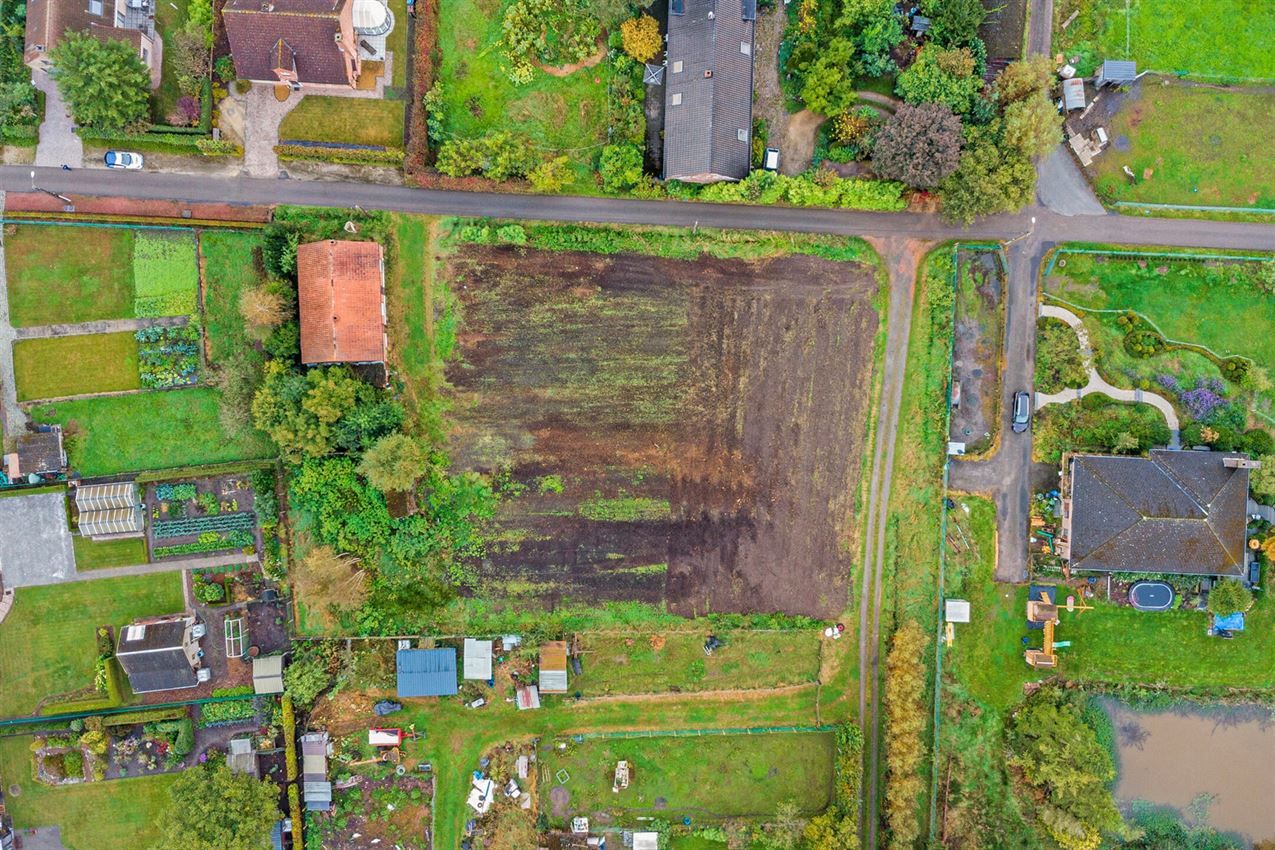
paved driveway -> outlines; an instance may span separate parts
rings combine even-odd
[[[34,71],[33,82],[37,88],[45,93],[46,99],[44,120],[40,126],[35,162],[37,166],[59,168],[64,164],[79,168],[83,159],[83,143],[73,131],[74,123],[55,83],[45,71]]]
[[[54,584],[74,580],[76,575],[72,541],[68,526],[65,492],[60,489],[55,492],[0,497],[0,571],[5,588]]]

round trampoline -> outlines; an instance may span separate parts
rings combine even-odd
[[[1172,606],[1174,599],[1174,592],[1171,586],[1164,582],[1158,581],[1140,581],[1133,584],[1129,590],[1129,601],[1134,608],[1141,611],[1166,611]]]

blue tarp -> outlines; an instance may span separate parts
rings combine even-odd
[[[1238,612],[1222,617],[1214,615],[1213,620],[1213,625],[1214,629],[1221,629],[1234,632],[1243,631],[1245,627],[1245,616],[1243,612]]]
[[[398,650],[397,655],[397,692],[399,697],[445,696],[458,694],[457,655],[455,648],[428,650]]]

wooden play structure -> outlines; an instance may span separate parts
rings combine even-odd
[[[1038,598],[1029,598],[1026,607],[1026,615],[1029,624],[1043,624],[1043,643],[1041,649],[1027,649],[1024,654],[1026,663],[1033,668],[1047,669],[1056,668],[1059,663],[1055,649],[1059,644],[1055,640],[1055,627],[1060,624],[1059,609],[1049,591],[1056,591],[1055,588],[1037,590]],[[1067,596],[1065,610],[1071,613],[1081,613],[1094,608],[1082,599],[1078,600],[1073,596]]]

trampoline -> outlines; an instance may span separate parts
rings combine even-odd
[[[1170,609],[1174,601],[1174,592],[1169,584],[1159,581],[1140,581],[1133,584],[1129,590],[1129,601],[1134,608],[1140,611],[1164,611]]]

